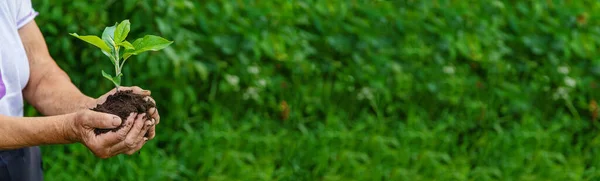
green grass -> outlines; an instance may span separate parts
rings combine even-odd
[[[174,41],[172,46],[158,53],[140,55],[124,69],[123,85],[137,85],[152,90],[163,120],[158,127],[158,137],[147,144],[139,155],[117,157],[106,160],[97,159],[81,145],[44,146],[46,178],[53,180],[409,180],[600,180],[598,150],[600,142],[597,110],[592,109],[598,100],[598,81],[600,77],[600,20],[600,1],[561,1],[460,1],[442,0],[420,1],[352,1],[342,0],[320,1],[191,1],[187,0],[125,1],[85,1],[69,2],[41,0],[33,2],[40,15],[37,20],[49,43],[52,55],[82,91],[90,96],[99,96],[111,89],[111,84],[97,75],[101,70],[110,68],[100,53],[71,37],[66,33],[100,34],[101,28],[127,18],[132,22],[132,34],[156,34]],[[28,107],[28,115],[35,115],[35,111]],[[289,115],[281,104],[289,105]]]

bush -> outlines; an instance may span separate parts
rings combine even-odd
[[[157,34],[176,42],[164,51],[134,57],[124,71],[123,85],[136,85],[151,90],[162,116],[157,138],[146,145],[139,155],[98,160],[81,145],[44,147],[46,177],[50,180],[94,179],[99,180],[431,180],[551,180],[598,179],[597,136],[599,128],[596,104],[600,66],[597,50],[600,45],[600,22],[595,12],[600,11],[600,3],[596,1],[342,1],[191,1],[187,0],[123,1],[83,1],[69,2],[42,0],[33,2],[40,15],[36,20],[45,35],[52,55],[82,91],[91,96],[99,96],[112,88],[112,84],[99,76],[102,69],[111,70],[104,57],[95,49],[72,37],[67,33],[100,34],[104,27],[125,19],[132,21],[132,34]],[[30,107],[27,115],[37,115]]]

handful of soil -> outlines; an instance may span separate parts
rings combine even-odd
[[[132,112],[136,112],[137,114],[146,113],[144,117],[145,120],[149,120],[152,114],[153,113],[149,112],[150,108],[157,107],[154,103],[148,100],[144,100],[144,96],[135,94],[130,90],[124,91],[117,91],[114,95],[109,95],[104,103],[97,106],[91,110],[99,112],[108,113],[116,115],[120,117],[123,121],[119,127],[112,129],[95,129],[94,131],[96,135],[99,135],[110,131],[115,132],[123,128],[126,123],[128,117]]]

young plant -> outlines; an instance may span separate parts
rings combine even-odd
[[[101,49],[104,55],[108,56],[115,68],[115,75],[111,76],[102,69],[102,75],[114,83],[118,91],[119,86],[121,85],[122,69],[126,60],[132,56],[148,51],[157,51],[165,48],[172,44],[173,42],[158,36],[151,35],[147,35],[142,38],[138,38],[132,44],[126,40],[130,30],[130,24],[129,20],[125,20],[120,23],[116,23],[114,26],[106,27],[102,34],[102,38],[93,35],[81,36],[76,33],[70,33],[70,35],[76,37]]]

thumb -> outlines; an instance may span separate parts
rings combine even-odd
[[[144,96],[149,96],[151,95],[151,91],[147,90],[145,90],[137,86],[133,86],[131,87],[121,87],[120,91],[121,90],[130,90],[133,92],[131,93],[138,94]]]
[[[104,113],[93,111],[86,111],[86,113],[84,117],[83,118],[84,125],[93,128],[108,129],[115,128],[121,125],[122,119],[117,116],[112,114]]]

